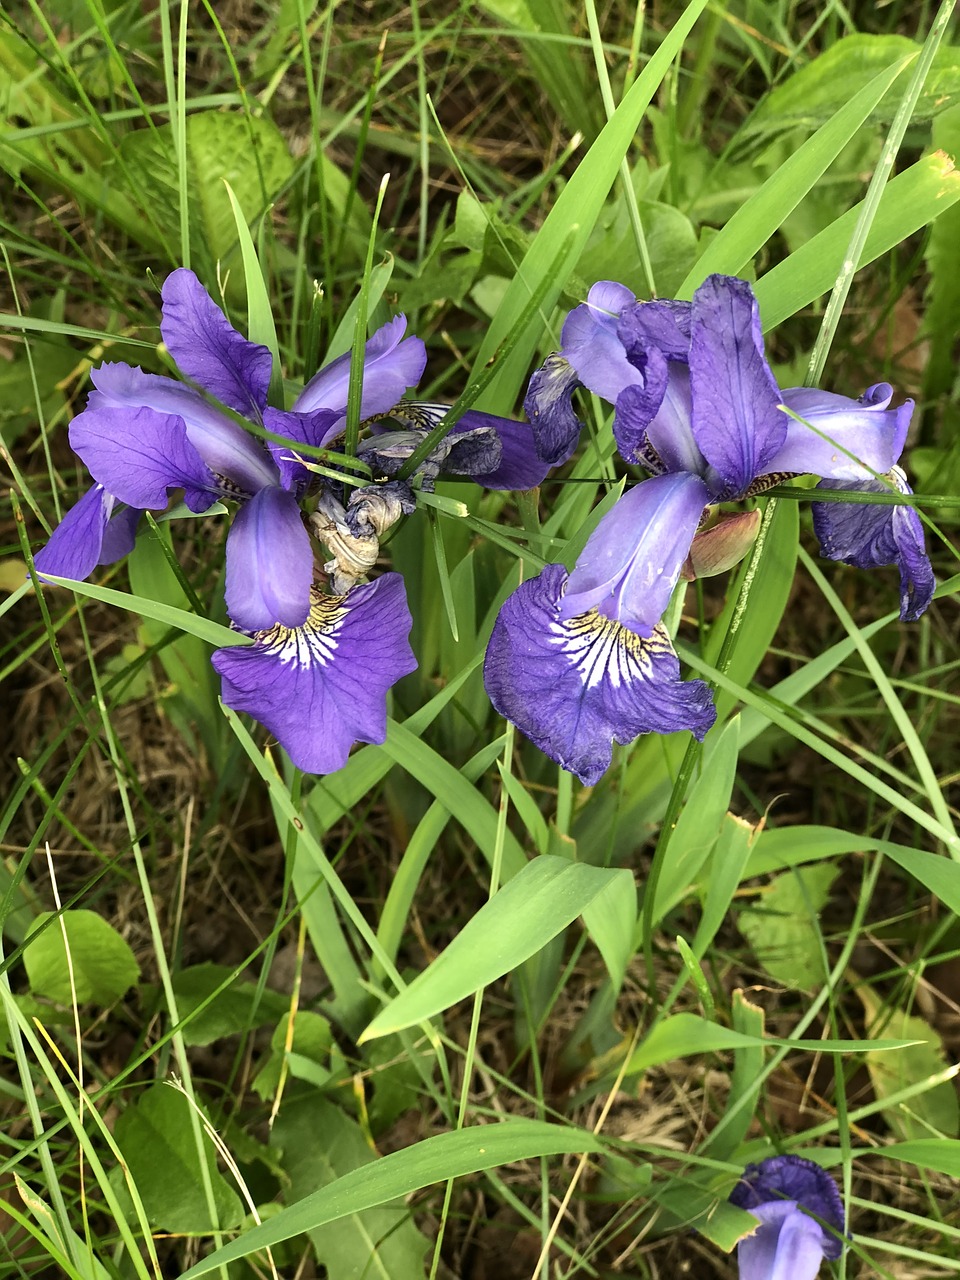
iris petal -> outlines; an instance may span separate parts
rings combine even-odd
[[[205,511],[219,494],[220,486],[188,438],[184,422],[179,416],[157,412],[149,408],[115,408],[88,408],[72,420],[69,430],[70,444],[92,475],[106,490],[131,506],[143,509],[164,509],[167,504],[167,491],[172,488],[183,488],[185,504],[194,512]]]
[[[363,387],[360,414],[361,420],[386,412],[402,398],[407,389],[416,385],[422,375],[426,361],[426,351],[422,340],[414,336],[403,338],[407,321],[401,313],[377,330],[367,342],[364,350]],[[341,417],[340,430],[344,422],[348,399],[352,353],[345,353],[320,370],[301,392],[293,407],[295,411],[303,413],[321,408],[337,410]]]
[[[776,472],[810,473],[824,478],[848,480],[868,480],[875,474],[886,474],[900,457],[913,409],[913,400],[908,400],[895,409],[887,408],[893,393],[889,384],[879,384],[868,389],[859,400],[813,388],[792,388],[782,392],[782,402],[804,422],[789,418],[784,443],[769,463],[769,470]]]
[[[816,1221],[798,1208],[794,1201],[777,1201],[757,1206],[749,1211],[760,1221],[757,1230],[740,1241],[738,1247],[739,1280],[815,1280],[824,1256],[825,1233]]]
[[[730,1201],[738,1207],[753,1212],[756,1207],[774,1202],[793,1201],[831,1226],[837,1235],[824,1237],[824,1254],[833,1260],[841,1255],[845,1213],[839,1190],[832,1176],[815,1162],[799,1155],[788,1154],[768,1158],[758,1163],[749,1164],[730,1196]]]
[[[298,627],[306,621],[310,607],[310,590],[313,578],[313,551],[295,497],[277,486],[263,489],[238,510],[227,538],[225,595],[228,613],[237,625],[248,631],[266,630],[278,623],[287,627]]]
[[[390,573],[369,585],[357,587],[341,598],[313,593],[310,615],[304,625],[295,629],[276,627],[257,636],[254,645],[217,650],[211,659],[223,682],[222,694],[225,705],[251,714],[277,738],[296,766],[310,773],[329,774],[342,767],[355,740],[382,743],[386,735],[386,693],[397,680],[414,670],[417,664],[407,639],[412,623],[400,575]]]
[[[589,538],[569,578],[559,613],[565,620],[594,609],[642,636],[650,636],[664,613],[687,557],[709,493],[701,480],[694,475],[678,474],[653,477],[627,491],[601,520]]]
[[[531,377],[524,401],[524,410],[530,423],[539,457],[550,466],[557,466],[568,460],[577,446],[583,425],[572,408],[572,394],[580,384],[576,371],[561,353],[552,353]]]
[[[725,486],[724,498],[744,494],[755,476],[763,473],[782,445],[787,430],[787,417],[780,408],[780,393],[765,358],[758,306],[749,283],[735,278],[715,275],[708,278],[694,296],[691,327],[690,372],[693,411],[692,432],[702,454],[721,476]]]
[[[257,420],[265,406],[272,367],[272,355],[267,347],[250,342],[234,329],[192,271],[182,267],[168,275],[161,290],[162,302],[161,333],[165,344],[182,372],[217,399],[238,413]]]
[[[100,562],[106,528],[115,499],[99,484],[94,484],[66,514],[45,545],[33,558],[37,572],[80,581],[86,578]]]
[[[495,623],[484,665],[484,683],[493,705],[546,754],[589,786],[597,782],[611,762],[613,741],[626,744],[642,733],[689,729],[701,740],[716,718],[709,688],[703,681],[680,682],[678,661],[665,631],[659,626],[647,640],[593,611],[571,619],[562,619],[559,609],[567,574],[561,565],[551,565],[536,578],[522,584],[505,603]]]
[[[618,334],[618,318],[623,308],[636,302],[635,297],[625,286],[611,281],[601,281],[590,289],[586,302],[575,308],[568,314],[562,329],[562,353],[576,372],[581,383],[594,393],[613,404],[624,387],[639,380],[639,375],[630,362]]]
[[[472,478],[486,488],[497,490],[528,490],[538,486],[550,470],[550,465],[542,460],[538,454],[532,428],[529,424],[469,409],[460,419],[450,435],[482,428],[492,429],[499,438],[501,449],[498,465],[486,473],[472,473]]]
[[[824,556],[861,568],[872,568],[896,564],[900,573],[900,618],[905,621],[915,621],[925,612],[932,600],[935,588],[935,579],[926,549],[922,522],[913,507],[859,503],[814,503],[812,507],[814,527]],[[847,489],[867,492],[890,493],[889,486],[873,479],[856,482],[823,480],[814,489]],[[893,468],[888,478],[903,495],[912,491],[899,468]]]

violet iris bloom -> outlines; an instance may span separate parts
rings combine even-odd
[[[730,1197],[731,1202],[755,1216],[761,1225],[738,1244],[739,1280],[815,1280],[823,1258],[837,1260],[843,1250],[844,1210],[837,1186],[829,1174],[813,1162],[798,1156],[786,1155],[767,1159],[756,1165],[749,1165]]]

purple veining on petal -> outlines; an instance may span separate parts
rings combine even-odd
[[[897,564],[900,574],[900,618],[905,621],[915,621],[925,612],[932,600],[935,588],[935,580],[926,548],[922,520],[911,506],[853,503],[813,503],[812,507],[814,527],[823,556],[865,569]],[[891,489],[882,482],[871,480],[857,482],[824,480],[813,490],[840,489],[889,494]],[[905,496],[913,492],[901,470],[896,466],[888,475],[894,487]]]
[[[665,631],[658,627],[646,640],[594,612],[563,620],[559,611],[567,575],[561,565],[550,565],[535,579],[525,582],[507,599],[496,621],[485,658],[484,683],[494,707],[552,759],[590,786],[597,782],[611,762],[613,741],[626,744],[642,733],[690,730],[701,740],[716,718],[709,688],[703,681],[680,682],[678,661]]]
[[[194,512],[205,511],[219,495],[220,485],[189,440],[181,417],[147,408],[87,408],[71,421],[69,430],[70,446],[82,460],[95,480],[128,505],[142,509],[162,509],[166,507],[169,489],[183,488],[185,504]]]
[[[785,441],[767,465],[771,472],[809,473],[825,478],[847,480],[869,480],[875,474],[887,474],[900,456],[913,409],[913,400],[908,400],[895,409],[887,408],[893,393],[889,384],[879,384],[867,390],[859,400],[813,388],[791,388],[782,392],[782,403],[804,421],[788,418]]]
[[[782,444],[786,434],[788,416],[780,409],[781,395],[764,356],[759,310],[750,284],[735,278],[713,275],[694,294],[691,329],[690,366],[693,435],[702,454],[721,476],[725,486],[724,497],[736,497],[745,493],[755,476],[764,472]]]
[[[426,350],[422,340],[414,336],[403,338],[407,321],[401,313],[379,328],[366,343],[363,368],[363,386],[360,414],[361,420],[386,412],[404,396],[404,392],[418,383],[426,364]],[[342,430],[347,406],[352,354],[348,352],[334,360],[319,371],[301,392],[292,409],[301,413],[321,409],[336,409],[340,417],[338,430]]]
[[[228,612],[235,624],[248,631],[266,630],[277,624],[293,628],[303,624],[309,613],[314,564],[312,545],[294,496],[277,487],[263,489],[238,510],[227,537],[225,598]]]
[[[166,377],[144,373],[140,368],[118,363],[105,363],[90,373],[97,390],[89,397],[86,412],[99,411],[106,407],[150,408],[162,414],[175,415],[183,419],[188,439],[211,471],[229,481],[245,494],[251,495],[266,485],[278,483],[278,472],[264,446],[249,432],[206,401],[193,389]]]
[[[685,363],[689,360],[692,304],[676,300],[658,300],[630,305],[624,308],[619,318],[618,335],[629,356],[639,347],[655,346],[667,360]]]
[[[250,342],[234,329],[192,271],[181,267],[167,276],[162,289],[161,335],[181,372],[234,411],[257,420],[265,406],[272,368],[272,355],[267,347]]]
[[[354,741],[382,743],[386,735],[386,693],[395,682],[418,666],[407,639],[412,625],[401,575],[390,573],[367,585],[353,588],[344,598],[313,594],[311,612],[304,626],[294,629],[276,627],[257,636],[254,645],[217,650],[211,659],[223,682],[222,695],[226,706],[251,714],[277,738],[296,766],[309,773],[329,774],[344,766]]]
[[[700,478],[686,473],[653,477],[627,491],[605,515],[590,536],[571,573],[558,612],[565,621],[594,608],[643,637],[650,636],[663,615],[687,557],[709,494]]]

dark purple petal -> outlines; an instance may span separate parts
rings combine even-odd
[[[422,375],[426,361],[426,351],[422,340],[414,336],[403,338],[406,327],[406,318],[401,313],[379,328],[366,343],[363,368],[363,386],[360,414],[361,421],[377,414],[388,412],[403,396],[406,390],[416,385]],[[302,413],[321,408],[336,409],[342,421],[347,407],[352,353],[345,353],[320,370],[303,390],[292,408]]]
[[[101,561],[105,532],[115,498],[99,484],[94,484],[66,514],[45,545],[33,558],[38,573],[79,580],[85,579]]]
[[[653,346],[659,349],[666,359],[686,363],[689,357],[691,334],[691,303],[674,300],[659,300],[626,306],[619,317],[618,332],[620,340],[631,359],[638,348]]]
[[[297,767],[309,773],[330,774],[343,766],[354,741],[382,743],[386,735],[386,693],[395,682],[418,666],[407,639],[412,624],[401,575],[390,573],[371,584],[354,588],[344,598],[313,594],[311,614],[303,626],[294,630],[277,627],[258,636],[254,645],[216,650],[211,661],[223,680],[222,697],[227,706],[250,713],[277,738]]]
[[[267,442],[269,452],[278,470],[282,488],[298,492],[310,481],[311,473],[295,456],[298,443],[321,449],[338,433],[339,414],[334,410],[317,410],[309,413],[285,412],[268,407],[264,412],[264,426],[269,430],[288,439],[291,443],[286,445],[271,441]]]
[[[718,472],[727,488],[724,496],[735,497],[745,492],[754,478],[765,471],[784,442],[788,418],[780,408],[781,395],[764,356],[759,310],[750,284],[736,278],[713,275],[696,292],[693,302],[690,355],[690,370],[693,411],[693,434],[702,454]]]
[[[701,479],[688,473],[653,477],[627,491],[604,516],[590,536],[568,580],[559,611],[561,619],[570,620],[593,609],[644,637],[650,636],[663,615],[688,555],[709,494]]]
[[[467,410],[453,429],[451,435],[481,427],[493,429],[499,438],[501,449],[499,463],[494,469],[483,473],[472,473],[472,478],[485,488],[497,490],[527,490],[537,487],[549,472],[550,464],[543,461],[538,453],[532,427],[526,423],[473,410]]]
[[[908,400],[895,409],[887,408],[893,393],[889,384],[879,384],[868,389],[859,400],[813,388],[791,388],[782,392],[782,403],[805,422],[788,418],[786,436],[781,447],[768,463],[767,469],[772,472],[810,473],[825,478],[849,480],[865,480],[889,472],[900,456],[915,402]]]
[[[667,362],[657,347],[639,348],[634,351],[634,365],[638,378],[622,390],[616,400],[616,409],[613,426],[613,432],[621,457],[630,462],[643,462],[647,454],[648,430],[661,411],[670,381]],[[663,465],[668,470],[682,469],[670,465],[664,458]],[[688,383],[686,369],[682,369],[680,376]]]
[[[146,408],[87,408],[72,420],[69,430],[70,444],[97,482],[130,506],[142,509],[164,509],[169,488],[183,488],[186,505],[194,512],[206,511],[219,494],[220,486],[189,440],[182,417]]]
[[[760,1205],[750,1211],[761,1222],[757,1230],[740,1241],[738,1247],[738,1266],[740,1280],[815,1280],[824,1257],[827,1237],[815,1220],[798,1209],[794,1202],[787,1201]]]
[[[837,1235],[826,1237],[823,1247],[826,1257],[837,1259],[842,1251],[842,1236],[844,1229],[844,1207],[837,1185],[829,1173],[814,1162],[803,1157],[790,1154],[770,1158],[748,1166],[728,1199],[738,1207],[752,1212],[759,1206],[777,1202],[792,1201],[833,1228]]]
[[[485,658],[484,683],[494,707],[551,758],[590,786],[597,782],[611,762],[613,741],[627,744],[643,732],[665,733],[688,729],[701,739],[716,719],[710,691],[703,681],[680,682],[679,663],[664,629],[659,628],[646,640],[593,612],[566,621],[560,617],[560,605],[567,574],[561,565],[550,565],[536,578],[523,583],[504,604],[496,621]]]
[[[900,573],[900,618],[905,621],[917,620],[931,604],[935,587],[935,580],[926,548],[922,521],[913,507],[854,503],[814,503],[812,507],[814,527],[823,556],[861,568],[873,568],[896,564]],[[846,489],[867,492],[889,493],[891,488],[879,481],[871,480],[857,482],[824,480],[814,489]],[[909,495],[912,491],[901,470],[895,466],[888,476],[899,492]]]
[[[107,363],[92,371],[91,377],[97,389],[88,399],[87,412],[108,407],[150,408],[160,413],[180,416],[186,426],[187,438],[213,473],[228,480],[243,494],[251,495],[263,487],[278,483],[278,473],[263,445],[239,424],[208,403],[193,389],[166,377],[144,373],[140,368],[118,363]]]
[[[250,342],[234,329],[192,271],[181,267],[170,274],[163,284],[161,331],[164,342],[182,372],[217,399],[237,412],[257,420],[265,406],[272,368],[272,355],[267,347]]]
[[[531,377],[524,401],[524,409],[530,423],[538,456],[549,466],[558,466],[567,460],[576,449],[583,424],[573,411],[572,396],[579,383],[576,372],[561,353],[552,353]]]
[[[591,287],[585,303],[573,309],[567,316],[562,329],[562,354],[574,369],[581,383],[595,394],[614,404],[623,387],[637,381],[637,375],[618,336],[618,319],[621,311],[636,301],[634,295],[624,286],[612,281],[603,281]]]
[[[295,496],[278,487],[263,489],[240,508],[229,531],[227,542],[225,596],[228,613],[235,624],[247,631],[264,631],[279,623],[286,627],[298,627],[306,621],[310,607],[310,591],[313,578],[313,550]]]

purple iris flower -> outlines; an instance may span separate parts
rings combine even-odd
[[[628,491],[598,525],[569,576],[561,565],[552,565],[519,587],[501,608],[484,659],[484,683],[495,708],[524,732],[542,751],[589,786],[597,782],[611,762],[613,740],[626,745],[641,733],[689,729],[701,740],[716,718],[710,691],[703,681],[680,682],[679,662],[660,619],[682,569],[709,493],[699,476],[680,474],[656,477]]]
[[[835,1261],[842,1254],[844,1235],[844,1208],[837,1186],[829,1174],[813,1162],[799,1156],[785,1155],[770,1158],[747,1168],[730,1197],[731,1202],[755,1216],[761,1225],[738,1244],[739,1280],[814,1280],[824,1257]]]

